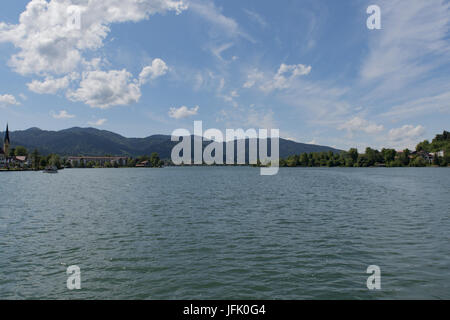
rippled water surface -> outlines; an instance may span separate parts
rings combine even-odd
[[[157,169],[80,169],[64,170],[55,175],[33,172],[0,172],[0,298],[13,299],[256,299],[386,299],[413,298],[450,299],[450,170],[445,168],[361,169],[354,168],[312,169],[281,169],[277,176],[261,177],[257,168],[184,167]],[[66,286],[66,267],[77,264],[81,269],[81,291],[69,291]],[[381,291],[369,291],[366,286],[368,265],[378,265],[381,269]]]

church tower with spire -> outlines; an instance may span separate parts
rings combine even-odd
[[[7,125],[5,134],[3,150],[6,158],[8,158],[9,154],[10,140],[9,134],[8,123]]]

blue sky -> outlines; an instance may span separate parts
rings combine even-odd
[[[363,0],[334,1],[308,0],[259,1],[150,0],[138,2],[131,0],[51,0],[3,0],[0,5],[0,125],[2,129],[8,121],[13,131],[36,127],[48,130],[57,130],[75,126],[92,127],[113,131],[129,137],[143,137],[160,133],[169,134],[176,128],[193,129],[193,120],[203,120],[203,128],[279,128],[282,137],[302,142],[333,146],[343,149],[373,147],[411,148],[421,141],[450,128],[450,1],[438,0],[423,1]],[[377,4],[381,10],[381,30],[369,30],[366,25],[368,5]],[[80,25],[67,23],[75,12],[80,12]]]

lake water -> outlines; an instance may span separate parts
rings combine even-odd
[[[445,168],[322,168],[284,168],[275,176],[260,176],[258,168],[240,167],[173,167],[161,169],[80,169],[64,170],[55,175],[38,172],[0,172],[0,299],[317,299],[450,299],[450,170]],[[81,290],[69,291],[66,286],[66,268],[74,264],[81,268]],[[369,291],[366,286],[368,265],[378,265],[381,270],[381,291]]]

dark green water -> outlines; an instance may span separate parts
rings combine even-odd
[[[445,168],[350,169],[281,169],[277,176],[260,177],[258,168],[189,168],[157,169],[81,169],[65,170],[55,175],[31,172],[0,173],[0,299],[93,299],[385,299],[415,298],[450,299],[450,170]],[[77,264],[81,269],[81,290],[69,291],[66,286],[66,267]],[[381,269],[381,291],[369,291],[366,286],[368,265],[378,265]]]

